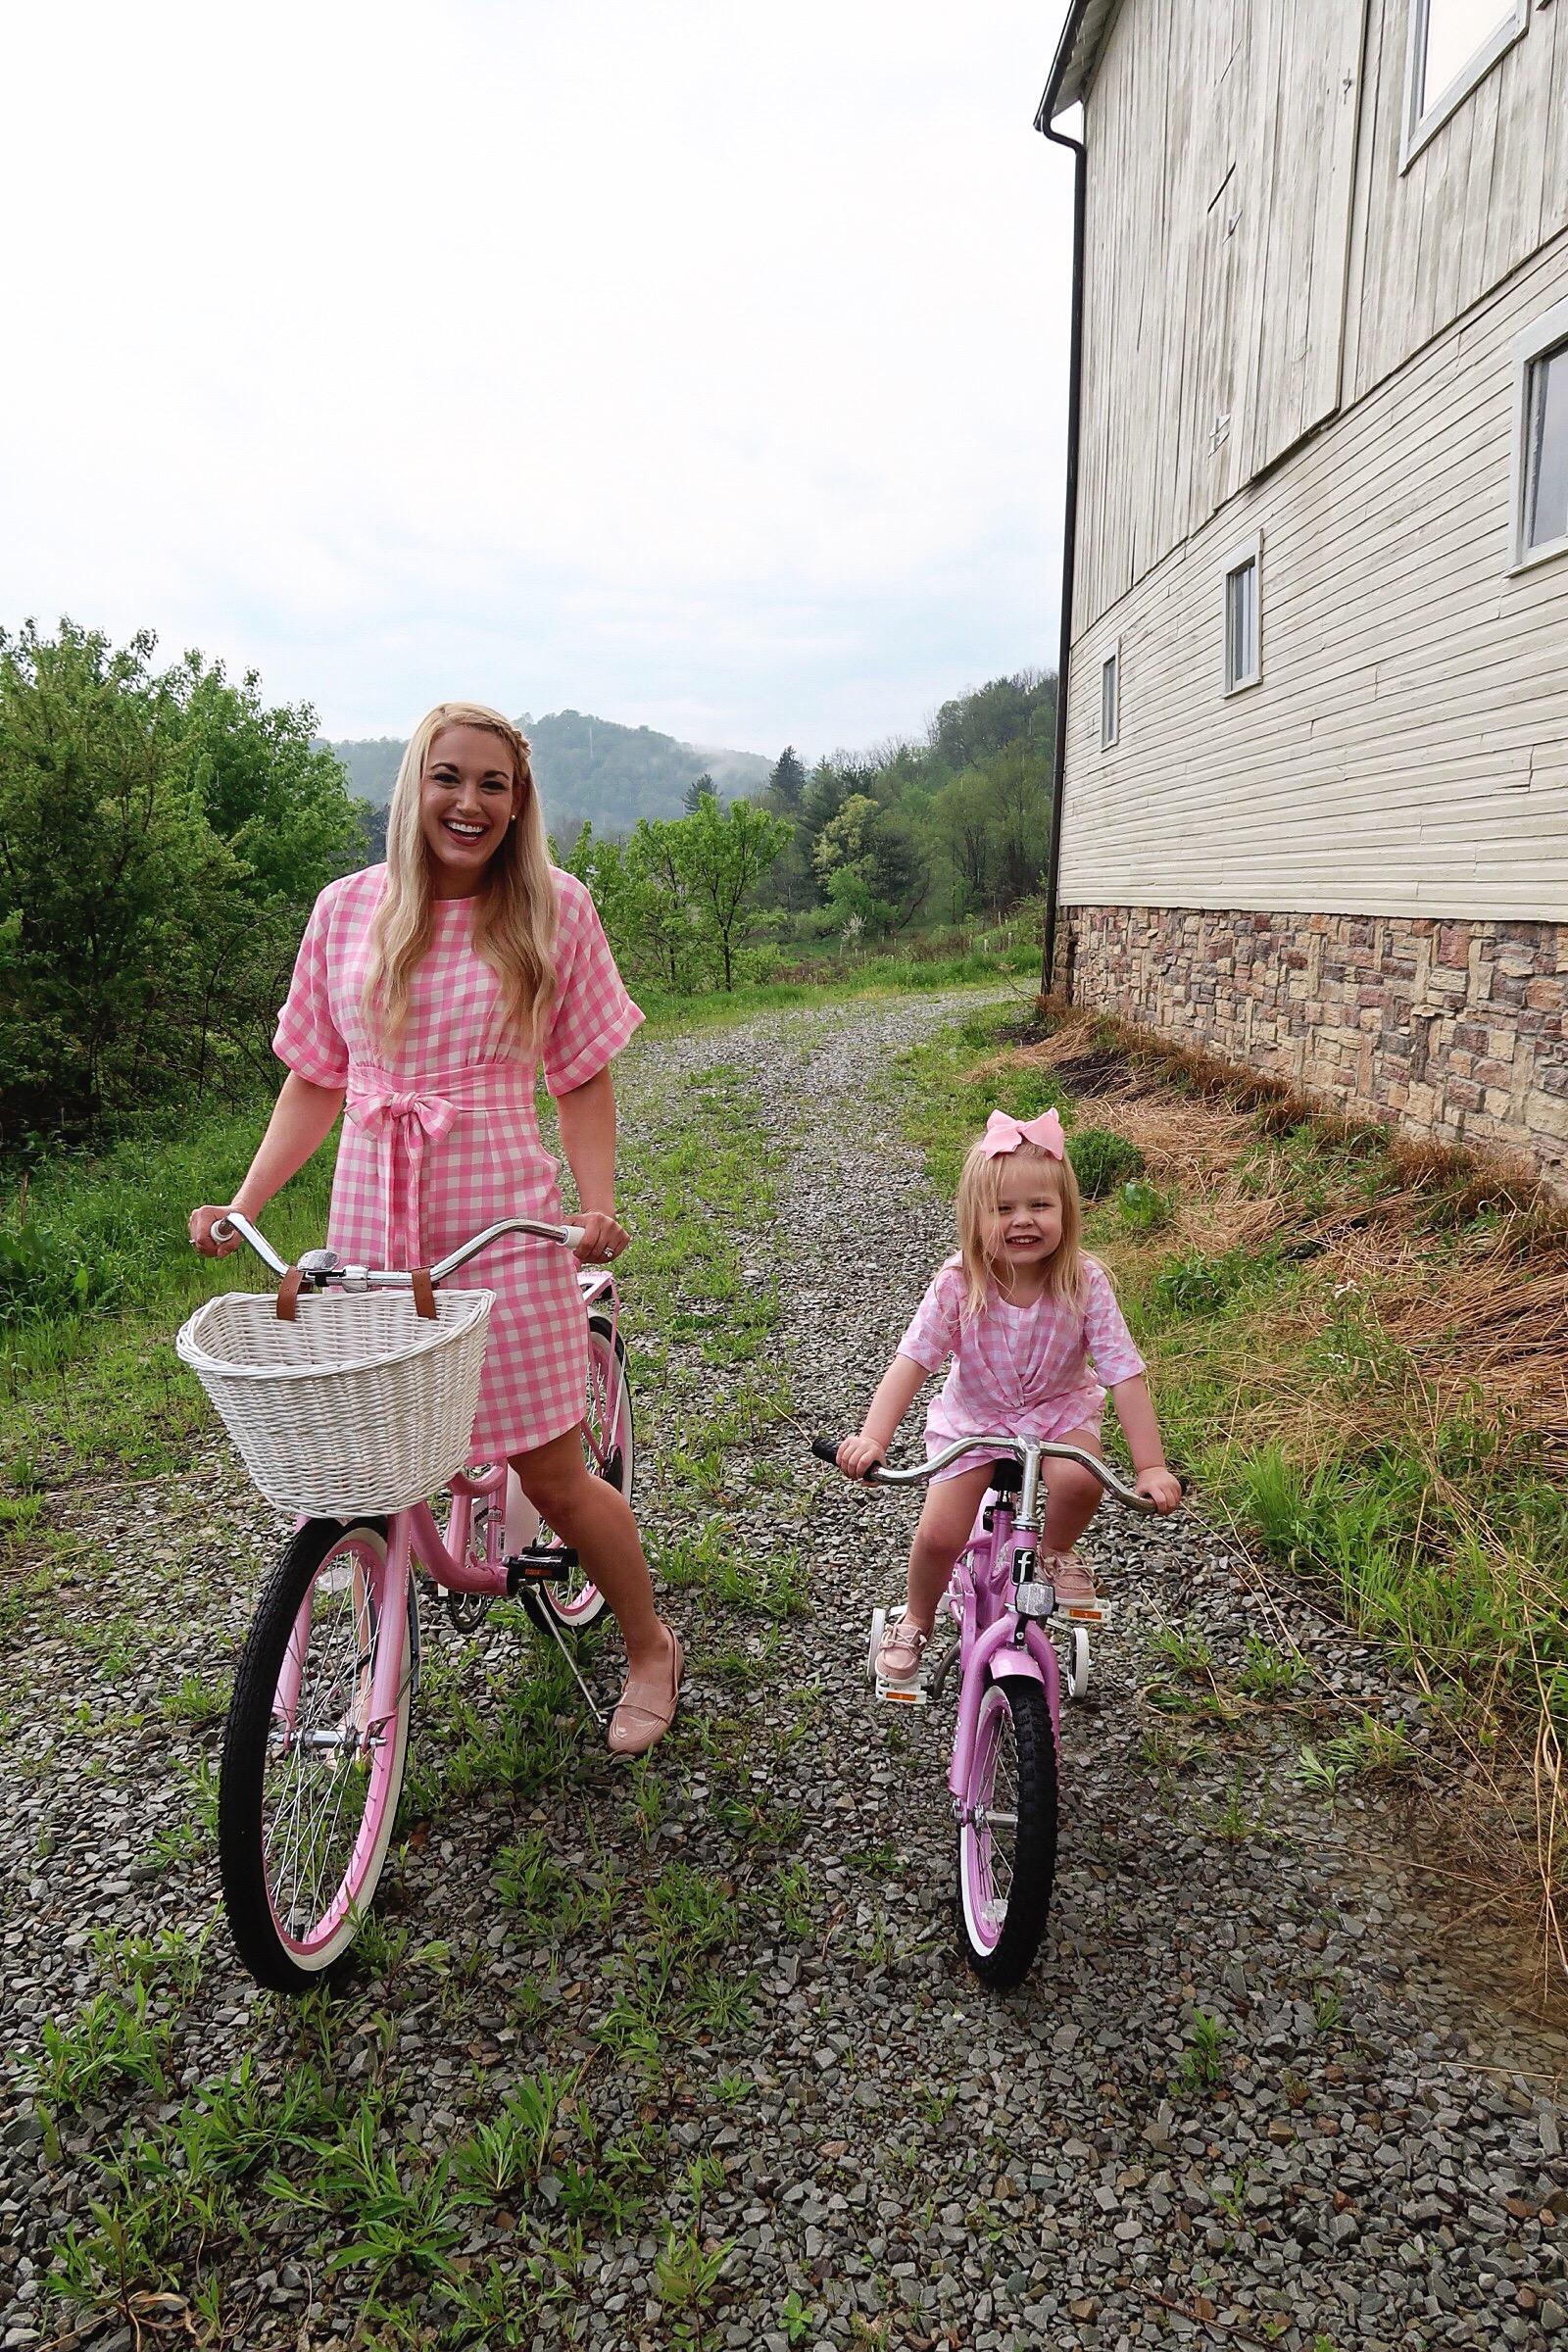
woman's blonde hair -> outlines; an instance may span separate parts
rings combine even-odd
[[[474,903],[472,946],[501,983],[503,1023],[526,1052],[534,1051],[555,987],[553,956],[558,906],[527,740],[500,713],[484,706],[456,702],[438,705],[419,721],[405,751],[391,800],[387,827],[386,884],[372,922],[363,1000],[367,1017],[383,1046],[395,1041],[408,1017],[413,975],[430,945],[432,925],[429,858],[420,824],[420,785],[434,738],[448,727],[468,726],[497,735],[507,748],[522,800],[485,872],[485,884]]]
[[[969,1150],[960,1174],[956,1202],[957,1232],[966,1287],[963,1314],[970,1321],[985,1311],[995,1277],[987,1243],[989,1221],[996,1216],[1003,1171],[1015,1157],[1041,1165],[1060,1200],[1062,1238],[1044,1268],[1046,1295],[1075,1304],[1082,1294],[1081,1199],[1070,1163],[1024,1142],[1011,1153],[987,1155],[982,1137]]]

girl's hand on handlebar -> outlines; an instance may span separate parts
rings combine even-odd
[[[886,1462],[886,1448],[860,1434],[845,1439],[837,1449],[836,1462],[841,1474],[852,1480],[863,1479],[867,1471]]]
[[[578,1211],[575,1222],[581,1226],[583,1239],[576,1245],[574,1253],[582,1263],[606,1263],[617,1258],[628,1245],[630,1236],[611,1212]]]
[[[1143,1470],[1137,1473],[1135,1480],[1136,1491],[1152,1502],[1161,1514],[1169,1513],[1179,1506],[1183,1497],[1182,1484],[1176,1474],[1161,1466]]]
[[[230,1254],[241,1247],[241,1238],[237,1231],[220,1240],[213,1237],[213,1227],[230,1213],[229,1208],[207,1204],[192,1210],[188,1220],[188,1233],[192,1246],[206,1257],[220,1257]]]

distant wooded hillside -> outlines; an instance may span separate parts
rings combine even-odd
[[[722,799],[755,795],[766,788],[773,763],[760,755],[689,745],[645,726],[633,728],[568,710],[535,718],[525,713],[518,722],[531,742],[535,771],[549,826],[560,842],[571,840],[586,819],[601,833],[629,833],[639,818],[679,816],[687,789],[700,774],[710,774]],[[382,807],[389,798],[405,746],[398,738],[336,741],[330,747],[347,771],[353,791],[370,804]]]

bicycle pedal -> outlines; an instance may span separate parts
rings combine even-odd
[[[878,1701],[894,1704],[924,1706],[929,1703],[923,1675],[909,1682],[899,1682],[888,1679],[877,1673],[874,1677],[875,1695]]]
[[[1065,1622],[1100,1629],[1106,1628],[1112,1612],[1109,1604],[1098,1598],[1092,1602],[1064,1602],[1058,1598],[1054,1614],[1056,1618]]]
[[[569,1572],[578,1566],[578,1555],[573,1548],[554,1545],[532,1545],[505,1558],[508,1595],[513,1597],[521,1586],[564,1583]]]

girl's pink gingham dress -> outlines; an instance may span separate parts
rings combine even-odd
[[[557,1164],[541,1145],[534,1110],[535,1064],[503,1046],[497,1035],[499,982],[470,947],[472,901],[434,901],[432,944],[413,978],[409,1018],[387,1063],[379,1062],[360,1005],[370,925],[385,881],[384,865],[328,884],[312,910],[272,1046],[279,1058],[309,1083],[346,1090],[345,1107],[327,1239],[348,1262],[405,1269],[428,1264],[493,1221],[514,1214],[560,1220]],[[554,1245],[514,1235],[495,1244],[450,1281],[496,1292],[470,1458],[495,1460],[539,1446],[576,1427],[583,1415],[587,1371],[586,1324],[573,1254]],[[620,979],[587,888],[552,868],[559,906],[555,959],[557,988],[540,1055],[549,1092],[557,1098],[589,1081],[621,1050],[642,1018]]]
[[[927,1459],[959,1436],[1005,1435],[1042,1441],[1058,1440],[1074,1429],[1098,1429],[1106,1403],[1106,1388],[1146,1371],[1102,1267],[1086,1255],[1081,1304],[1075,1307],[1049,1297],[1025,1306],[1011,1306],[992,1284],[984,1312],[970,1320],[961,1315],[966,1286],[960,1257],[946,1261],[921,1302],[896,1352],[934,1373],[951,1353],[955,1362],[927,1412]],[[961,1476],[976,1464],[961,1456],[933,1482]]]

